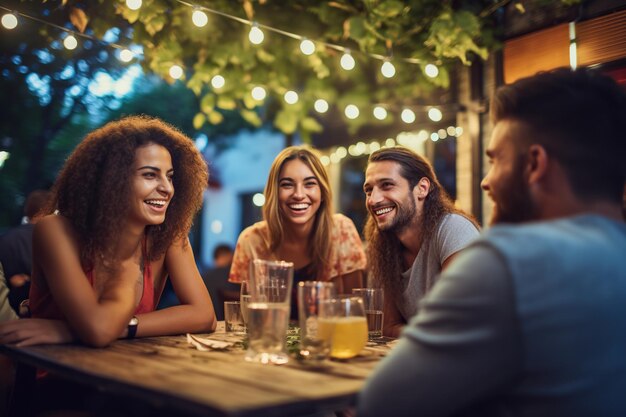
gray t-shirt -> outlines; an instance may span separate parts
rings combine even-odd
[[[496,226],[460,254],[443,274],[441,279],[421,303],[419,312],[405,328],[399,343],[379,365],[360,393],[357,412],[358,417],[393,416],[482,416],[584,417],[589,416],[626,417],[626,316],[623,309],[626,304],[626,225],[600,216],[588,215],[516,226]]]
[[[441,266],[447,258],[465,247],[479,236],[479,230],[466,218],[457,214],[447,214],[443,219],[433,237],[428,242],[424,242],[411,268],[403,273],[396,289],[400,294],[394,298],[397,300],[396,306],[403,318],[407,321],[417,313],[418,303],[422,298],[433,286],[437,277],[441,271]]]

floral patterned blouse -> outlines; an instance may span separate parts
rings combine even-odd
[[[323,281],[328,281],[335,277],[359,270],[366,270],[366,259],[361,240],[353,223],[349,218],[341,214],[334,214],[333,219],[333,226],[330,243],[332,246],[328,261],[325,266],[323,275],[317,279]],[[269,229],[265,221],[261,221],[245,229],[240,235],[236,246],[229,277],[230,282],[238,283],[248,279],[250,261],[256,259],[278,260],[274,254],[269,251]]]

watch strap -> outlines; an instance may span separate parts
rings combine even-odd
[[[127,339],[131,339],[135,338],[137,332],[138,324],[138,320],[136,316],[133,316],[130,321],[127,327]]]

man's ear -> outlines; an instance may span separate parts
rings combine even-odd
[[[549,157],[544,147],[537,144],[533,144],[528,149],[526,165],[526,177],[530,185],[538,182],[544,178],[548,171]]]
[[[419,200],[424,200],[427,196],[429,194],[430,188],[430,181],[427,177],[422,177],[416,185],[413,190],[414,196]]]

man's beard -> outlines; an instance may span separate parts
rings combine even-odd
[[[402,204],[396,203],[396,213],[391,223],[382,226],[377,224],[378,228],[383,232],[385,232],[397,234],[402,232],[413,223],[417,216],[417,210],[415,201],[412,197],[410,193]],[[371,215],[375,217],[375,214]]]
[[[522,223],[537,219],[536,208],[533,203],[530,193],[529,187],[524,177],[524,168],[523,159],[519,158],[516,163],[511,175],[498,189],[502,191],[500,196],[496,196],[492,191],[494,206],[490,222],[492,225],[506,223]]]

